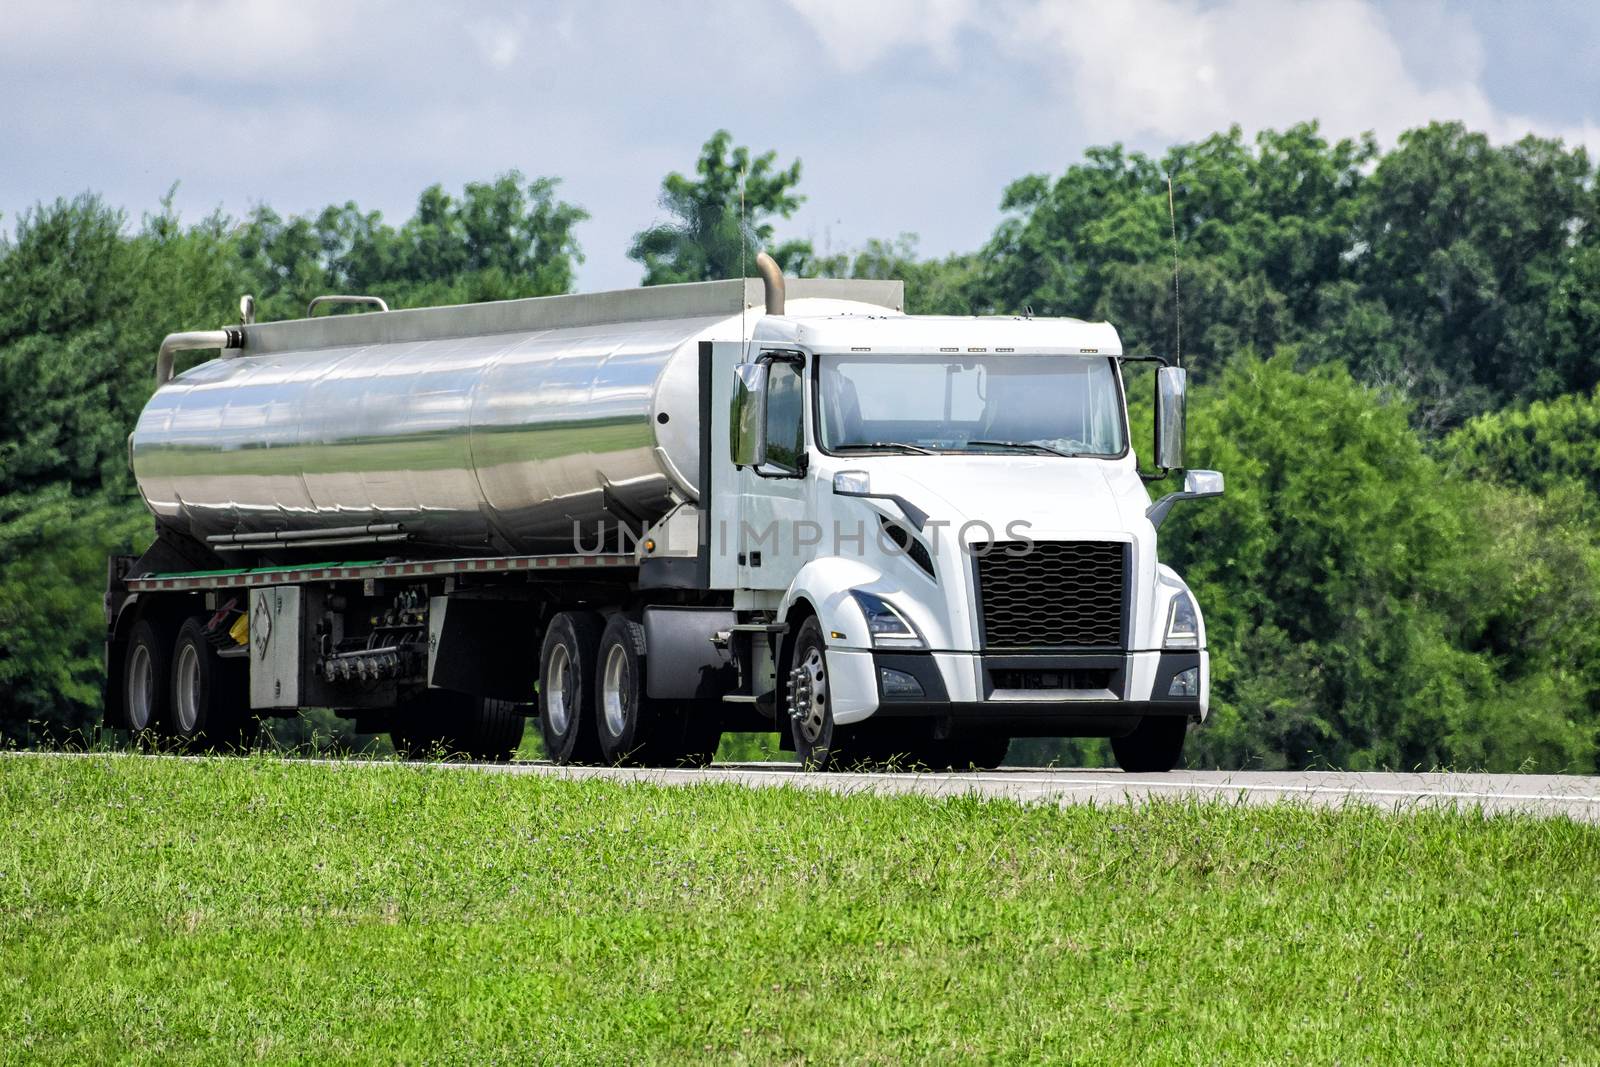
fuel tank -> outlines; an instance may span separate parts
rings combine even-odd
[[[599,523],[647,523],[700,494],[700,341],[746,339],[765,312],[761,282],[751,279],[246,325],[243,348],[197,365],[159,388],[141,414],[130,442],[131,464],[141,492],[158,523],[202,543],[273,534],[325,539],[368,527],[401,532],[384,537],[418,549],[516,553],[573,552],[575,534],[592,546]],[[790,281],[787,317],[855,310],[879,315],[901,310],[899,282]]]

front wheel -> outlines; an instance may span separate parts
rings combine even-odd
[[[1146,715],[1132,732],[1121,737],[1112,737],[1111,745],[1119,766],[1124,772],[1136,773],[1169,772],[1180,762],[1189,722],[1182,716],[1154,716]]]
[[[814,616],[802,623],[797,635],[793,667],[789,673],[787,689],[788,702],[787,706],[796,755],[805,770],[823,770],[837,767],[841,764],[840,733],[833,720],[824,642],[820,624]]]

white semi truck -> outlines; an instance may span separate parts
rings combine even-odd
[[[246,297],[239,326],[167,337],[157,359],[158,388],[129,439],[130,461],[158,534],[147,553],[112,559],[107,594],[107,724],[196,747],[239,746],[260,718],[329,706],[370,731],[389,730],[400,749],[506,759],[534,716],[555,762],[706,763],[725,731],[774,731],[813,769],[894,756],[932,766],[997,766],[1014,736],[1107,736],[1125,770],[1164,771],[1179,761],[1187,728],[1208,712],[1208,660],[1203,615],[1182,578],[1157,560],[1157,528],[1175,501],[1221,493],[1218,473],[1188,471],[1184,489],[1152,504],[1143,479],[1182,468],[1185,372],[1158,359],[1126,356],[1111,325],[1067,319],[906,316],[899,281],[788,280],[762,255],[761,278],[393,312],[374,298],[319,298],[304,320],[256,324]],[[1141,474],[1129,432],[1122,366],[1138,358],[1158,363],[1153,470]],[[369,303],[376,312],[310,317],[322,301]],[[221,354],[173,377],[176,352],[212,348]]]

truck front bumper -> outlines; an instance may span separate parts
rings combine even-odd
[[[845,726],[872,717],[944,717],[959,725],[983,726],[1021,736],[1114,736],[1132,729],[1146,714],[1203,719],[1208,709],[1209,657],[1207,650],[1166,651],[1156,650],[1109,654],[1042,654],[1008,655],[956,652],[900,652],[830,649],[827,656],[835,721]]]

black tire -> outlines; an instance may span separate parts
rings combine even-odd
[[[684,729],[682,709],[668,702],[650,699],[646,694],[646,661],[643,625],[619,613],[608,619],[597,647],[595,681],[596,727],[603,758],[608,763],[653,766],[672,763],[681,745]]]
[[[594,688],[596,728],[603,758],[607,763],[665,767],[688,765],[703,766],[710,762],[722,735],[717,707],[699,702],[653,699],[646,695],[649,664],[643,624],[620,613],[608,619],[597,648]]]
[[[1120,769],[1130,773],[1168,772],[1179,764],[1186,737],[1188,724],[1187,718],[1182,716],[1150,716],[1146,715],[1133,731],[1121,737],[1113,737],[1110,742]]]
[[[149,736],[160,730],[167,718],[171,697],[169,677],[172,660],[172,634],[169,626],[160,620],[140,619],[133,629],[123,661],[122,700],[123,722],[134,737]]]
[[[945,739],[926,741],[917,753],[918,759],[931,769],[963,771],[975,769],[991,770],[1000,766],[1008,752],[1012,738],[1005,734],[975,733],[957,734]]]
[[[207,639],[204,617],[191,617],[180,627],[172,652],[170,675],[171,692],[163,731],[185,750],[233,752],[247,747],[254,739],[254,718],[249,707],[248,670],[246,659],[222,660]]]
[[[794,653],[785,691],[786,708],[797,759],[805,770],[839,769],[846,761],[843,749],[844,734],[834,723],[827,677],[826,648],[820,624],[815,616],[805,619],[796,636]]]
[[[511,702],[430,688],[397,710],[390,734],[396,751],[406,757],[423,759],[438,756],[463,756],[475,761],[504,762],[509,760],[521,743],[526,721],[519,706]]]
[[[597,762],[603,756],[596,726],[594,685],[598,652],[603,626],[599,616],[589,612],[563,612],[553,616],[541,648],[538,712],[545,751],[548,758],[559,764]],[[559,677],[552,678],[552,671],[559,671]]]

